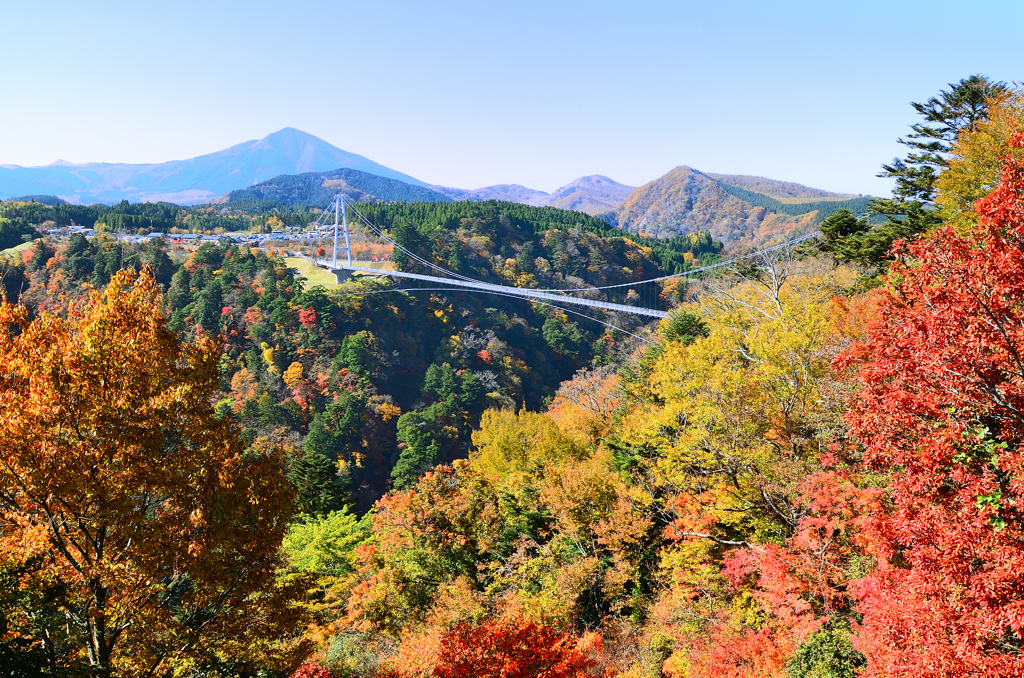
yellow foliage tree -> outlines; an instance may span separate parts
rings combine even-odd
[[[581,440],[594,443],[608,430],[613,416],[623,403],[623,396],[619,377],[609,366],[590,370],[585,369],[576,374],[572,379],[562,383],[552,402],[548,413],[564,431]]]
[[[814,265],[779,260],[751,278],[718,287],[702,298],[699,311],[708,324],[709,334],[690,343],[671,341],[660,348],[647,384],[653,397],[633,403],[623,422],[623,440],[637,448],[651,450],[649,468],[668,490],[675,511],[686,519],[676,523],[682,534],[734,542],[750,538],[769,539],[794,526],[798,516],[789,502],[794,482],[806,474],[810,464],[816,464],[823,440],[815,432],[828,421],[837,421],[840,406],[821,391],[832,377],[828,348],[834,314],[832,295],[854,280],[853,271],[814,269]]]
[[[297,362],[292,362],[283,375],[283,380],[288,387],[292,389],[296,388],[301,384],[303,376],[303,365],[296,361]]]
[[[836,326],[836,317],[845,317],[831,297],[856,279],[853,271],[777,257],[741,278],[709,284],[709,291],[692,310],[704,320],[706,332],[661,344],[647,358],[649,373],[622,417],[622,441],[638,464],[633,473],[638,485],[646,487],[675,544],[662,549],[661,575],[664,591],[653,611],[662,627],[684,636],[698,633],[713,611],[730,598],[719,560],[726,550],[760,542],[778,542],[791,534],[803,514],[797,499],[799,482],[821,467],[820,456],[840,424],[845,392],[833,373],[830,362],[841,333],[849,328]],[[732,600],[738,625],[753,613],[740,598]]]
[[[940,205],[942,220],[958,228],[972,228],[977,222],[977,216],[974,210],[974,203],[991,192],[998,183],[1003,162],[1007,156],[1021,157],[1024,151],[1010,146],[1010,140],[1014,133],[1024,130],[1024,90],[1019,88],[1003,94],[996,100],[990,103],[988,119],[966,130],[954,144],[953,157],[948,168],[940,176],[937,182],[938,195],[935,202]]]
[[[488,586],[489,592],[511,594],[517,610],[541,623],[571,624],[578,615],[580,606],[593,603],[596,596],[611,610],[625,604],[625,587],[635,576],[639,555],[652,522],[644,512],[644,504],[626,484],[608,450],[596,448],[574,432],[565,431],[552,417],[535,413],[492,410],[485,413],[473,440],[477,449],[471,457],[470,466],[484,476],[501,502],[501,512],[507,525],[519,527],[528,516],[550,515],[550,522],[533,537],[522,535],[513,546],[514,552],[505,561],[490,563]],[[599,381],[611,378],[607,373],[597,372]],[[584,374],[584,382],[595,377]],[[600,397],[594,402],[604,404]]]

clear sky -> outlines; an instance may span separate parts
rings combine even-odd
[[[974,72],[1005,81],[1024,79],[1024,4],[1021,0],[713,1],[504,1],[305,0],[72,2],[3,0],[0,4],[0,164],[41,165],[54,161],[159,162],[209,153],[290,126],[430,183],[469,188],[510,182],[550,191],[580,176],[599,173],[632,185],[644,184],[680,164],[719,173],[761,175],[843,192],[887,194],[889,184],[874,177],[880,163],[904,152],[895,141],[916,118],[909,101],[921,101]]]

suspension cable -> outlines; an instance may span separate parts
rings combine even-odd
[[[544,306],[552,308],[593,321],[611,329],[621,332],[649,344],[655,343],[646,338],[614,325],[577,311],[527,297],[490,290],[474,290],[480,292],[515,299],[529,301]],[[375,290],[360,292],[328,295],[334,297],[364,296],[371,294],[383,294],[395,292],[404,292],[440,291],[457,293],[463,291],[457,288],[446,287],[442,288],[397,288],[385,290]]]

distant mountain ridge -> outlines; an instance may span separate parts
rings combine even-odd
[[[0,166],[0,198],[22,195],[54,195],[72,203],[104,202],[108,204],[125,200],[132,202],[163,201],[185,204],[205,202],[235,190],[282,175],[329,171],[345,167],[423,187],[424,182],[355,154],[340,149],[314,136],[292,128],[285,128],[262,139],[247,141],[217,152],[188,159],[155,164],[68,163],[60,161],[44,167]]]
[[[328,204],[336,194],[341,193],[348,200],[354,202],[450,202],[451,198],[427,187],[416,185],[350,168],[342,168],[327,172],[312,172],[295,175],[281,175],[253,186],[232,191],[225,197],[215,202],[264,201],[278,202],[289,205],[302,205],[321,206]]]
[[[706,173],[683,165],[636,189],[600,175],[583,176],[549,194],[517,184],[500,184],[470,190],[432,185],[363,157],[343,150],[300,130],[285,128],[258,140],[247,141],[217,152],[189,159],[156,164],[69,163],[61,160],[45,167],[0,166],[0,199],[16,196],[43,201],[63,200],[70,203],[165,202],[181,204],[257,200],[289,204],[326,205],[338,191],[352,201],[389,202],[503,201],[583,212],[629,231],[666,238],[705,232],[731,247],[771,243],[814,228],[823,218],[841,208],[862,213],[870,198],[826,191],[804,185],[757,176]]]
[[[623,185],[601,175],[590,175],[576,180],[552,193],[547,204],[554,207],[584,212],[595,216],[613,211],[626,201],[636,187]]]
[[[730,246],[755,246],[781,241],[798,234],[810,231],[827,215],[843,208],[859,213],[865,210],[870,198],[829,192],[792,183],[758,177],[708,174],[686,166],[680,166],[634,191],[614,214],[615,223],[624,230],[666,238],[708,231],[713,238]]]
[[[516,184],[501,184],[470,190],[439,186],[429,187],[455,200],[481,201],[494,200],[513,202],[535,206],[549,206],[578,211],[594,216],[612,212],[625,201],[636,188],[621,184],[601,175],[590,175],[575,180],[550,194]]]
[[[493,200],[512,202],[534,206],[545,206],[549,195],[545,192],[529,188],[516,184],[500,184],[471,190],[440,186],[428,187],[457,201],[471,201],[475,202]]]
[[[418,186],[352,169],[343,168],[329,172],[320,172],[278,176],[253,186],[234,190],[212,202],[267,201],[291,205],[326,205],[339,191],[348,200],[355,202],[375,202],[416,201],[435,202],[458,201],[480,202],[491,200],[516,203],[539,207],[550,207],[583,212],[593,216],[611,213],[635,190],[598,174],[578,179],[550,194],[515,184],[495,185],[472,190],[438,186]]]
[[[705,172],[704,174],[723,183],[783,200],[790,199],[809,200],[818,198],[835,199],[854,199],[862,196],[851,194],[836,193],[806,186],[798,183],[775,180],[759,176],[743,175],[728,175]]]

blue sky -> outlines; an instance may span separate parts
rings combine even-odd
[[[4,34],[0,42],[0,163],[39,165],[55,161],[158,162],[204,154],[290,126],[431,183],[469,188],[513,182],[548,191],[586,174],[603,174],[629,185],[644,184],[680,164],[720,173],[761,175],[843,192],[886,194],[890,185],[874,177],[880,163],[903,153],[896,140],[916,118],[909,101],[922,101],[953,81],[977,72],[1002,80],[1024,79],[1023,1],[708,2],[601,2],[321,1],[173,2],[18,2],[0,3]]]

